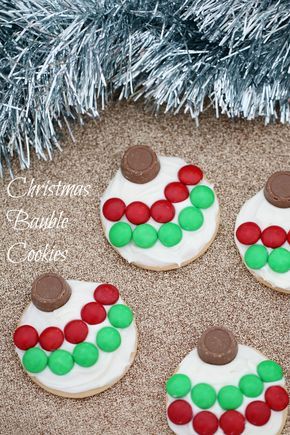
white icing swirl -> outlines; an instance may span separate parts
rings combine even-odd
[[[290,208],[279,208],[273,205],[266,200],[262,189],[243,205],[236,219],[235,232],[236,234],[236,229],[243,223],[250,221],[254,222],[260,227],[262,231],[269,226],[276,225],[281,226],[287,233],[290,229]],[[283,273],[274,272],[267,263],[263,268],[256,270],[248,269],[271,286],[285,291],[290,292],[290,271]],[[246,251],[249,246],[241,244],[235,236],[235,241],[239,251],[243,259]],[[283,247],[289,250],[289,243],[286,241]],[[256,244],[262,244],[261,239]],[[267,248],[270,253],[273,249]]]
[[[209,383],[218,392],[223,386],[230,385],[238,386],[239,381],[241,377],[247,374],[256,374],[256,368],[259,363],[267,358],[253,348],[243,345],[239,345],[238,353],[235,359],[228,364],[219,366],[205,363],[199,357],[196,349],[190,352],[182,361],[176,373],[181,373],[187,375],[191,380],[193,386],[199,383]],[[247,421],[243,435],[275,435],[279,433],[282,425],[284,417],[283,412],[279,412],[271,411],[271,416],[267,424],[259,427],[251,424]],[[264,389],[260,396],[253,399],[243,396],[243,404],[236,410],[245,415],[246,405],[255,400],[260,400],[264,401],[264,392],[270,385],[285,385],[285,380],[284,378],[274,383],[269,382],[264,384]],[[185,425],[175,425],[168,418],[168,423],[173,432],[179,435],[196,435],[191,422]],[[225,412],[217,402],[208,410],[214,413],[218,418]],[[201,411],[192,401],[189,393],[183,399],[188,401],[192,406],[194,415]],[[167,401],[168,405],[175,400],[167,394]],[[220,427],[214,435],[221,435],[224,434]]]
[[[170,248],[163,246],[159,239],[153,247],[146,249],[137,247],[132,241],[127,245],[121,248],[115,248],[123,258],[125,258],[129,263],[133,262],[146,267],[151,267],[164,268],[172,266],[177,267],[199,255],[210,242],[214,236],[218,225],[219,203],[215,195],[215,201],[213,205],[207,209],[202,209],[204,220],[202,227],[196,231],[186,231],[182,230],[183,236],[181,241],[176,245]],[[159,157],[160,165],[160,170],[157,176],[150,182],[143,184],[136,184],[131,182],[124,178],[120,170],[118,170],[101,199],[101,218],[107,239],[109,240],[109,233],[111,226],[115,223],[109,221],[103,216],[102,209],[104,202],[110,198],[117,197],[122,199],[126,205],[134,201],[141,201],[150,207],[157,200],[164,199],[164,188],[171,182],[178,181],[178,173],[179,169],[187,164],[184,160],[176,157]],[[180,211],[187,206],[193,206],[189,198],[184,201],[173,204],[176,211],[173,223],[178,223],[178,216]],[[161,224],[150,218],[148,222],[158,231]],[[204,179],[198,184],[208,186],[213,190],[213,185]],[[128,222],[125,216],[120,221]],[[190,192],[194,186],[188,186]],[[129,222],[133,230],[135,226]]]
[[[136,350],[137,332],[134,320],[131,325],[124,329],[118,329],[121,336],[121,345],[116,351],[109,353],[99,350],[99,357],[97,362],[92,367],[86,368],[82,367],[75,363],[72,369],[68,374],[61,376],[56,375],[47,367],[41,372],[37,374],[30,373],[30,375],[47,387],[53,389],[67,393],[81,393],[89,390],[96,389],[112,384],[122,376],[130,365],[132,355]],[[33,326],[40,333],[46,328],[50,326],[56,326],[63,330],[66,324],[70,321],[76,319],[80,319],[81,308],[87,303],[94,301],[93,292],[100,283],[87,282],[72,280],[68,280],[72,293],[68,302],[63,306],[52,312],[44,312],[39,310],[31,303],[25,311],[18,326],[26,324]],[[99,330],[106,326],[111,326],[107,317],[104,322],[96,325],[88,325],[89,331],[86,342],[96,343],[96,335]],[[75,345],[65,340],[61,348],[70,352],[74,349]],[[24,352],[16,347],[16,351],[22,361]],[[117,303],[124,303],[120,297]],[[104,306],[107,312],[111,306]]]

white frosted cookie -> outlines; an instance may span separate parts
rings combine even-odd
[[[255,275],[257,279],[272,288],[286,293],[290,293],[290,171],[281,171],[273,174],[268,180],[264,189],[260,191],[245,203],[242,207],[236,219],[235,232],[235,241],[242,258],[249,271]]]
[[[120,297],[118,289],[114,285],[72,280],[67,281],[55,274],[49,273],[40,276],[34,282],[32,288],[32,301],[22,315],[19,325],[14,334],[14,342],[16,350],[24,369],[31,377],[33,381],[49,392],[63,397],[81,398],[93,395],[105,390],[118,381],[128,370],[134,359],[137,347],[137,331],[132,311]]]
[[[167,270],[177,268],[189,263],[205,252],[215,237],[219,222],[219,204],[212,185],[205,179],[202,171],[196,166],[187,164],[183,159],[175,157],[158,157],[148,146],[136,146],[128,149],[122,159],[121,167],[113,178],[101,199],[101,220],[107,239],[120,255],[129,262],[144,268],[154,270]]]
[[[223,327],[213,327],[204,332],[196,348],[191,351],[183,360],[172,377],[166,382],[167,404],[167,417],[168,423],[173,432],[178,435],[223,435],[276,435],[281,433],[287,417],[287,407],[289,400],[281,367],[273,361],[269,360],[259,352],[248,346],[238,344],[232,334]]]

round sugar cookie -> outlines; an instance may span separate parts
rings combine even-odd
[[[235,241],[244,263],[250,272],[260,281],[267,286],[279,291],[290,294],[290,171],[281,171],[273,174],[268,179],[264,188],[251,198],[244,203],[237,217],[235,227]]]
[[[268,359],[258,351],[249,346],[238,344],[235,338],[231,332],[222,327],[212,327],[205,331],[197,345],[183,360],[173,375],[166,381],[166,408],[168,424],[172,431],[178,435],[232,435],[277,435],[281,433],[286,421],[289,398],[285,386],[285,380],[280,365]]]
[[[125,374],[133,362],[137,349],[137,329],[132,311],[124,302],[120,296],[117,288],[113,285],[64,279],[54,273],[48,273],[37,277],[32,286],[32,303],[26,308],[14,333],[14,342],[16,351],[22,363],[24,370],[29,374],[33,381],[47,391],[60,396],[71,398],[83,398],[97,394],[111,387]]]
[[[158,156],[149,146],[133,146],[126,151],[121,162],[121,167],[112,179],[101,200],[101,220],[106,237],[115,250],[130,263],[143,268],[157,271],[175,269],[190,263],[206,251],[216,236],[219,223],[219,204],[212,184],[207,181],[201,169],[194,165],[186,163],[183,159],[176,157],[166,157]]]

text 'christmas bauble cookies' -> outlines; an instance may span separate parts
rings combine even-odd
[[[54,273],[48,273],[38,277],[32,285],[32,302],[23,313],[19,325],[14,333],[14,342],[16,351],[22,362],[23,367],[36,383],[46,390],[54,394],[66,397],[81,398],[100,393],[113,385],[124,375],[134,360],[137,348],[137,331],[132,311],[122,300],[116,287],[110,284],[102,284],[72,280],[66,280]]]
[[[279,364],[264,357],[261,353],[250,347],[238,344],[235,338],[231,332],[222,327],[212,327],[205,331],[201,337],[196,348],[189,353],[180,364],[175,373],[166,383],[167,403],[167,417],[168,423],[173,432],[178,435],[241,435],[277,435],[281,433],[286,420],[289,398],[286,390],[282,369]]]
[[[128,149],[123,156],[120,168],[110,183],[101,200],[101,219],[106,236],[110,243],[128,262],[144,268],[155,270],[167,270],[177,268],[189,263],[205,252],[215,237],[219,221],[219,205],[212,186],[205,178],[200,168],[176,157],[159,157],[149,146],[135,146]]]
[[[245,264],[251,273],[255,275],[257,279],[273,289],[287,293],[290,293],[290,171],[281,171],[275,173],[270,176],[263,190],[260,191],[243,205],[236,219],[235,232],[235,240],[240,253]]]

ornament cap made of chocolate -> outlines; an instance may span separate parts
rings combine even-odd
[[[238,344],[232,332],[222,326],[214,326],[205,330],[198,341],[197,346],[186,356],[166,383],[166,411],[169,428],[177,435],[197,435],[212,434],[221,435],[228,434],[259,435],[263,434],[272,435],[280,435],[286,421],[289,397],[285,387],[285,380],[281,366],[274,361],[268,359],[258,351],[246,345]]]
[[[219,204],[212,184],[207,181],[202,170],[194,164],[188,164],[181,158],[172,156],[168,157],[157,155],[153,149],[146,145],[135,145],[126,150],[122,158],[120,168],[110,182],[101,199],[101,221],[107,239],[117,252],[130,263],[146,269],[161,271],[179,268],[192,262],[206,251],[215,238],[219,223]]]
[[[202,335],[199,340],[197,347],[197,351],[200,358],[205,362],[209,364],[222,365],[227,364],[233,360],[236,356],[238,351],[238,345],[236,340],[232,332],[223,327],[219,326],[215,326],[206,330]]]
[[[71,289],[67,282],[59,275],[55,273],[49,272],[43,274],[39,276],[33,281],[32,285],[31,298],[34,305],[41,311],[50,312],[63,306],[69,299],[71,295]]]
[[[282,170],[273,173],[268,178],[263,188],[251,198],[245,202],[237,216],[235,228],[235,241],[244,263],[248,269],[260,282],[273,289],[288,294],[290,293],[290,171]]]
[[[121,163],[121,171],[124,177],[128,180],[134,183],[139,184],[143,184],[148,182],[154,179],[158,175],[160,168],[160,164],[158,158],[156,154],[149,146],[143,145],[137,145],[131,147],[127,149],[123,156]]]
[[[71,398],[82,398],[97,394],[109,388],[114,384],[127,372],[135,357],[137,349],[137,331],[132,310],[125,303],[122,299],[117,288],[111,284],[70,280],[66,280],[56,273],[49,272],[39,276],[33,281],[31,295],[32,301],[24,311],[13,337],[16,351],[22,363],[24,369],[39,386],[53,394]]]
[[[268,179],[265,186],[264,191],[265,198],[273,205],[279,208],[290,208],[290,171],[279,171],[272,174]]]

